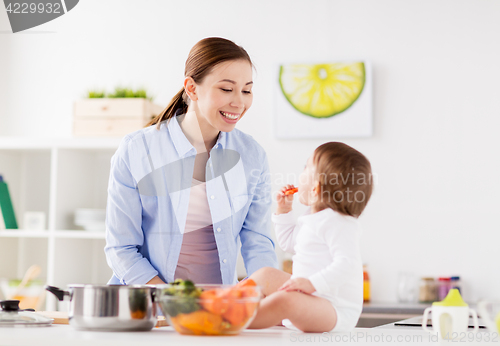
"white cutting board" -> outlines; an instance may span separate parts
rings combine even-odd
[[[69,324],[68,312],[58,311],[37,311],[38,314],[45,316],[45,317],[54,319],[53,325],[54,324]],[[157,319],[157,323],[156,327],[159,327],[168,326],[168,324],[164,316],[158,316]]]

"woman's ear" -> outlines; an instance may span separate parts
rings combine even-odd
[[[184,81],[184,88],[186,93],[191,101],[197,101],[198,97],[197,96],[196,84],[193,79],[192,77],[186,77]]]

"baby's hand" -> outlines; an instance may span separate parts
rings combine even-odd
[[[294,188],[294,186],[289,184],[281,188],[277,195],[277,205],[278,203],[276,214],[282,214],[290,212],[292,210],[293,198],[293,194],[287,195],[285,195],[285,191]]]
[[[316,290],[308,278],[296,278],[294,279],[290,279],[283,284],[278,290],[293,291],[299,291],[307,294],[311,294],[316,291]]]

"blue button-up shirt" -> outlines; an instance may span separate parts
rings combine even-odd
[[[157,275],[165,282],[172,282],[180,253],[187,214],[196,150],[187,139],[179,125],[176,116],[162,123],[158,131],[154,125],[125,136],[112,159],[108,190],[105,255],[114,274],[108,284],[144,284]],[[224,284],[236,283],[236,264],[238,251],[240,247],[248,276],[263,266],[277,267],[277,260],[270,234],[270,218],[271,192],[269,167],[265,151],[252,137],[235,129],[228,133],[220,132],[206,165],[206,190],[219,257],[222,280]]]

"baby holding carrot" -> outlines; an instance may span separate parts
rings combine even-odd
[[[329,142],[318,147],[308,161],[299,179],[298,194],[299,201],[309,207],[305,214],[295,222],[292,214],[293,192],[294,185],[285,185],[277,196],[277,211],[272,216],[279,245],[284,251],[293,253],[293,271],[292,275],[271,267],[262,268],[250,276],[262,289],[264,296],[256,316],[248,328],[257,329],[271,327],[282,322],[286,326],[309,332],[345,331],[354,328],[361,314],[363,299],[363,271],[359,247],[360,229],[357,219],[367,204],[372,192],[372,178],[371,165],[364,155],[347,145],[339,142]]]

